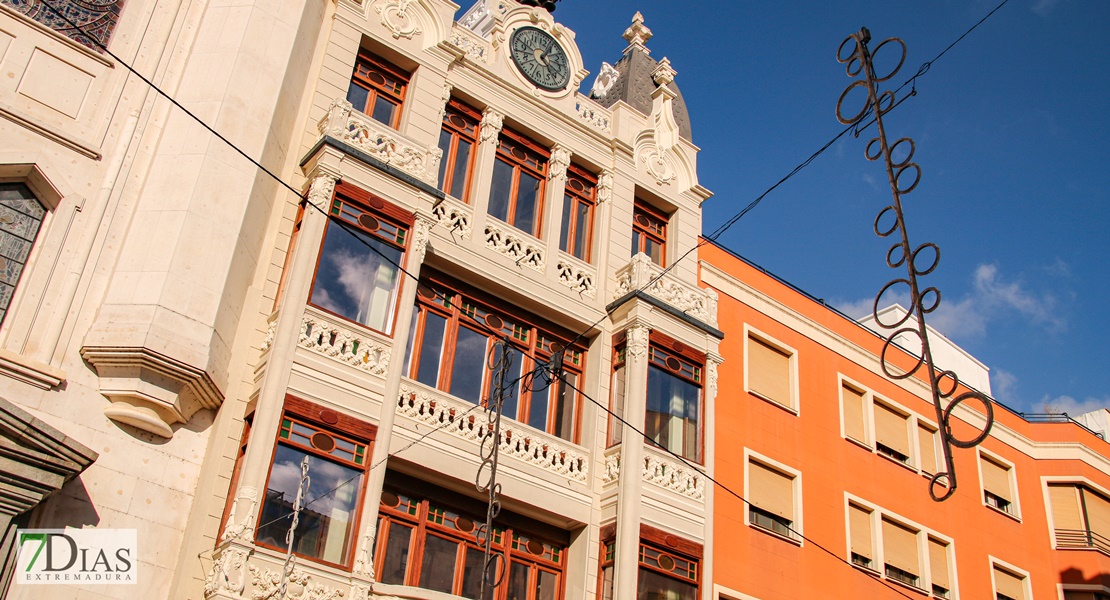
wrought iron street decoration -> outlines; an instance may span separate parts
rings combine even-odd
[[[299,523],[299,517],[304,507],[304,499],[308,492],[311,481],[309,475],[309,457],[305,455],[300,464],[301,475],[294,502],[291,523],[286,535],[287,549],[279,585],[268,597],[276,598],[280,600],[286,600],[288,582],[296,566],[296,557],[293,551],[295,531]]]
[[[488,494],[486,522],[475,531],[476,541],[482,546],[484,554],[483,575],[481,580],[479,598],[483,600],[491,599],[505,572],[504,555],[492,551],[494,520],[501,511],[500,499],[501,485],[496,481],[500,440],[500,430],[503,403],[517,382],[505,382],[514,357],[512,347],[505,340],[500,340],[493,345],[488,356],[488,360],[493,379],[485,410],[487,423],[481,429],[481,437],[479,450],[481,461],[474,484],[479,492]]]
[[[865,27],[842,42],[837,53],[837,60],[846,66],[847,75],[855,80],[842,93],[836,105],[836,115],[841,124],[858,125],[866,118],[872,117],[877,127],[877,136],[866,145],[865,156],[870,161],[884,160],[894,202],[880,211],[874,222],[875,234],[884,238],[899,232],[900,238],[891,245],[886,257],[887,266],[894,269],[906,268],[906,276],[894,279],[880,290],[873,305],[873,317],[879,326],[888,331],[881,354],[881,367],[888,377],[899,380],[911,377],[925,366],[936,412],[945,464],[929,481],[929,494],[936,501],[944,501],[956,491],[957,481],[952,448],[973,448],[987,437],[993,424],[993,405],[983,393],[968,391],[956,395],[960,381],[952,370],[940,370],[934,365],[924,316],[939,308],[941,296],[937,287],[920,288],[919,278],[932,273],[939,263],[940,249],[935,243],[927,242],[913,249],[910,244],[901,199],[914,190],[920,181],[921,169],[913,160],[915,146],[912,139],[903,137],[889,144],[882,117],[895,106],[895,91],[879,92],[879,84],[888,81],[899,71],[906,57],[906,44],[899,38],[887,38],[871,52],[868,48],[870,33]],[[956,406],[968,401],[977,401],[983,405],[986,418],[981,430],[971,439],[961,439],[954,435],[951,416]],[[911,308],[893,322],[883,322],[879,316],[879,306],[885,293],[908,287]],[[920,346],[915,363],[905,370],[895,367],[887,355],[896,339],[909,340],[907,351],[913,353],[914,338]],[[877,75],[872,59],[884,50],[901,52],[897,65],[884,76]],[[859,87],[866,91],[867,101],[857,112],[845,115],[845,100]],[[917,323],[908,324],[912,316]]]

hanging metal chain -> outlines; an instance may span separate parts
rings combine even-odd
[[[847,75],[855,80],[842,93],[836,105],[836,117],[845,125],[859,124],[865,117],[872,116],[879,134],[866,145],[865,156],[869,161],[884,160],[894,202],[880,211],[874,222],[875,233],[880,237],[887,237],[899,231],[901,238],[890,246],[886,258],[887,265],[894,269],[906,268],[907,276],[889,281],[876,296],[872,312],[875,323],[889,331],[881,352],[881,366],[886,376],[896,380],[909,378],[924,366],[927,372],[944,454],[944,467],[930,479],[929,494],[936,501],[944,501],[956,491],[957,483],[952,448],[970,448],[979,444],[988,436],[993,424],[993,404],[984,394],[970,390],[952,398],[961,382],[952,370],[938,370],[933,361],[924,315],[934,312],[940,304],[940,291],[935,287],[920,288],[918,278],[933,272],[939,264],[940,250],[936,243],[928,242],[911,249],[901,199],[916,188],[921,178],[921,168],[913,161],[915,143],[908,137],[899,138],[893,145],[888,143],[882,117],[896,105],[894,91],[879,92],[879,84],[888,80],[898,72],[906,57],[906,45],[900,38],[889,38],[880,43],[872,53],[867,47],[871,37],[866,27],[842,41],[837,53],[837,60],[846,66]],[[971,439],[957,439],[952,430],[951,415],[956,406],[973,399],[983,405],[986,418],[981,430]],[[911,308],[893,323],[883,322],[879,316],[880,301],[888,291],[908,286]],[[893,368],[887,353],[897,338],[912,340],[916,337],[921,352],[913,357],[917,361],[907,370]],[[889,74],[880,77],[876,74],[872,58],[888,46],[902,51],[899,61]],[[867,101],[854,116],[845,117],[843,110],[846,98],[857,88],[865,88]],[[906,325],[912,316],[916,324]]]
[[[303,502],[310,486],[309,467],[309,457],[305,456],[300,463],[301,475],[293,505],[292,520],[286,535],[287,550],[279,585],[269,597],[284,600],[286,597],[288,582],[296,566],[296,557],[293,552],[293,547],[295,536],[295,531],[299,523],[299,516],[304,507]]]
[[[488,494],[486,521],[475,533],[476,541],[481,544],[484,552],[483,569],[479,596],[480,600],[491,600],[505,573],[504,556],[500,553],[492,553],[493,521],[501,511],[500,496],[501,486],[496,480],[498,465],[501,420],[503,403],[507,395],[511,394],[516,382],[506,382],[513,358],[512,348],[505,340],[499,340],[493,346],[488,357],[488,362],[493,378],[485,410],[486,422],[481,428],[479,453],[482,460],[476,475],[475,486],[479,492]]]

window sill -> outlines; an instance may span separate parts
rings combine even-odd
[[[879,579],[883,578],[882,573],[875,569],[871,567],[864,566],[854,562],[849,561],[852,567],[861,571],[868,575]]]
[[[747,392],[752,396],[769,403],[774,406],[794,415],[795,416],[799,416],[799,410],[763,395],[755,391],[748,389]]]
[[[1011,519],[1018,523],[1022,523],[1022,518],[1018,515],[1012,514],[1004,510],[991,505],[984,502],[982,505],[995,512]]]
[[[865,442],[849,437],[845,436],[844,439],[849,442],[869,452],[874,453],[875,449],[870,445]]]
[[[875,452],[876,455],[886,460],[915,474],[919,473],[918,469],[912,465],[908,464],[882,453]]]
[[[893,578],[884,576],[883,579],[887,582],[912,591],[929,598],[933,597],[930,591],[905,583]]]
[[[790,543],[799,547],[802,547],[802,540],[793,538],[766,528],[754,523],[748,522],[748,526],[753,529],[760,532]]]

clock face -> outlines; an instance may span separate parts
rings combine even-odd
[[[524,76],[539,88],[550,91],[559,91],[566,87],[570,78],[570,70],[569,61],[565,52],[555,39],[545,31],[534,27],[527,26],[518,28],[513,32],[510,43],[511,55],[513,61]]]

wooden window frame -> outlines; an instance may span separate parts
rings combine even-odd
[[[332,461],[362,472],[358,481],[353,483],[359,491],[352,513],[355,517],[350,521],[349,538],[346,550],[347,560],[341,564],[294,551],[295,555],[302,559],[348,571],[352,569],[361,523],[362,508],[366,499],[362,489],[364,481],[370,471],[370,465],[377,429],[375,425],[337,411],[287,394],[278,430],[274,432],[274,441],[263,494],[268,490],[273,464],[279,445],[283,444],[325,460]],[[333,456],[319,449],[280,437],[283,422],[288,419],[303,423],[327,434],[364,446],[364,462],[360,464]],[[260,505],[254,528],[254,542],[257,546],[283,552],[287,551],[286,547],[273,546],[257,539],[258,531],[266,524],[262,520],[265,514]]]
[[[610,408],[607,418],[606,448],[610,448],[621,444],[623,437],[623,423],[617,420],[614,415],[624,418],[624,407],[627,400],[627,365],[626,330],[613,335],[612,365],[610,377]],[[624,376],[624,388],[621,392],[621,398],[617,397],[618,376]],[[626,370],[618,374],[621,369]]]
[[[233,516],[231,512],[238,493],[238,484],[241,474],[242,465],[244,461],[253,423],[254,412],[244,417],[244,424],[241,436],[225,501],[225,506],[222,516],[217,540],[222,540],[229,520]]]
[[[484,505],[472,499],[455,495],[430,483],[390,473],[379,504],[378,525],[374,554],[375,572],[382,574],[387,555],[390,528],[395,522],[411,528],[407,566],[403,585],[419,588],[426,541],[430,535],[460,544],[451,585],[453,595],[462,593],[466,548],[482,549],[475,535],[478,527],[484,524]],[[526,564],[529,569],[529,582],[534,582],[538,571],[554,572],[558,578],[556,599],[565,598],[569,544],[569,536],[566,532],[505,511],[499,518],[493,533],[493,551],[503,556],[504,582],[495,592],[494,600],[507,600],[510,564]],[[455,513],[457,517],[449,517],[447,513]],[[444,502],[445,496],[453,499]],[[535,552],[542,545],[542,552]],[[401,509],[407,504],[409,510]]]
[[[379,96],[383,97],[396,106],[391,122],[384,124],[394,129],[399,129],[407,89],[411,78],[411,74],[395,66],[385,59],[362,48],[358,53],[351,77],[351,84],[359,86],[367,91],[367,100],[365,106],[354,108],[372,118],[374,103]],[[387,88],[387,82],[384,77],[382,82],[373,81],[370,76],[361,72],[360,67],[371,73],[376,69],[398,81],[400,89],[391,90]]]
[[[697,410],[698,418],[695,446],[695,457],[685,456],[683,452],[673,452],[696,464],[704,464],[705,398],[704,382],[706,358],[705,353],[699,351],[658,331],[652,330],[649,335],[649,344],[647,358],[649,374],[652,367],[691,384],[698,388]],[[645,442],[653,446],[660,447],[652,441],[645,437]],[[645,386],[646,394],[645,398],[651,394],[650,388]],[[645,422],[643,431],[647,432],[647,423]]]
[[[338,182],[328,208],[328,222],[321,237],[307,302],[316,308],[348,323],[390,336],[396,331],[397,307],[406,278],[403,271],[415,218],[413,214],[379,197],[348,183]],[[385,330],[380,330],[313,303],[312,298],[317,285],[321,262],[324,257],[324,249],[333,225],[347,233],[345,227],[333,222],[341,219],[346,226],[401,251],[397,265],[397,283],[391,294],[391,307]],[[398,231],[392,240],[380,231],[382,222]],[[296,240],[296,236],[291,241],[289,256],[292,256],[292,245]],[[369,253],[377,258],[377,253],[368,249]],[[295,229],[299,232],[299,222]]]
[[[700,598],[702,583],[702,568],[701,563],[704,557],[704,549],[703,545],[645,524],[640,524],[637,562],[638,572],[645,569],[667,578],[694,585],[696,589],[694,598]],[[597,595],[598,600],[603,599],[604,569],[615,564],[615,555],[610,558],[610,545],[615,551],[615,523],[601,527]],[[644,559],[645,548],[685,561],[693,566],[697,574],[694,578],[674,572],[678,567],[678,562],[674,561],[675,566],[668,572],[657,565],[645,564]]]
[[[447,148],[442,148],[442,138],[440,147],[443,151],[440,168],[439,189],[450,196],[465,203],[469,203],[474,168],[478,148],[479,132],[482,116],[480,112],[458,99],[452,98],[447,103],[442,124],[441,135],[446,132],[450,137]],[[465,179],[461,196],[457,197],[449,193],[455,185],[456,165],[460,140],[470,141],[471,147],[463,174]]]
[[[667,267],[667,232],[670,216],[643,200],[635,198],[632,223],[633,231],[633,240],[632,255],[634,256],[639,253],[649,254],[645,252],[646,240],[650,239],[660,245],[660,262],[651,261],[661,267]],[[636,233],[640,236],[636,243]]]
[[[597,203],[597,177],[585,169],[571,162],[568,168],[563,201],[564,205],[560,236],[560,250],[585,262],[590,262],[592,251],[594,214]],[[583,247],[579,254],[575,241],[583,227],[585,231]],[[579,206],[587,206],[585,223],[579,223]]]
[[[581,388],[585,377],[586,347],[580,344],[566,348],[575,335],[506,303],[496,301],[478,290],[442,274],[428,270],[422,276],[416,299],[416,308],[413,319],[415,329],[408,357],[406,376],[415,380],[419,371],[424,332],[428,314],[435,314],[446,319],[442,352],[435,388],[449,394],[455,356],[455,346],[460,328],[466,327],[489,337],[492,327],[489,315],[493,315],[507,327],[515,325],[526,332],[527,341],[521,340],[506,332],[517,355],[513,362],[527,358],[522,367],[526,373],[539,364],[548,363],[555,352],[564,351],[563,370],[576,375],[576,387]],[[583,395],[568,384],[566,390],[574,396],[572,431],[570,438],[558,437],[575,444],[579,443],[582,426]],[[518,399],[518,423],[528,425],[532,406],[532,390],[521,389]],[[549,387],[546,392],[550,395],[548,401],[545,433],[555,435],[556,394]],[[483,400],[487,397],[491,380],[487,365],[480,396]],[[470,306],[475,307],[475,314],[483,310],[487,316],[480,322],[463,310]]]
[[[498,141],[495,161],[499,160],[509,165],[512,169],[509,196],[506,200],[506,217],[503,222],[540,240],[544,222],[545,194],[550,156],[550,151],[529,138],[506,127],[501,130]],[[539,180],[539,188],[536,192],[536,202],[532,227],[529,232],[517,226],[516,221],[520,188],[520,176],[523,171]],[[491,186],[491,196],[490,209],[493,205],[492,198],[493,190]],[[502,220],[491,212],[490,216]]]

